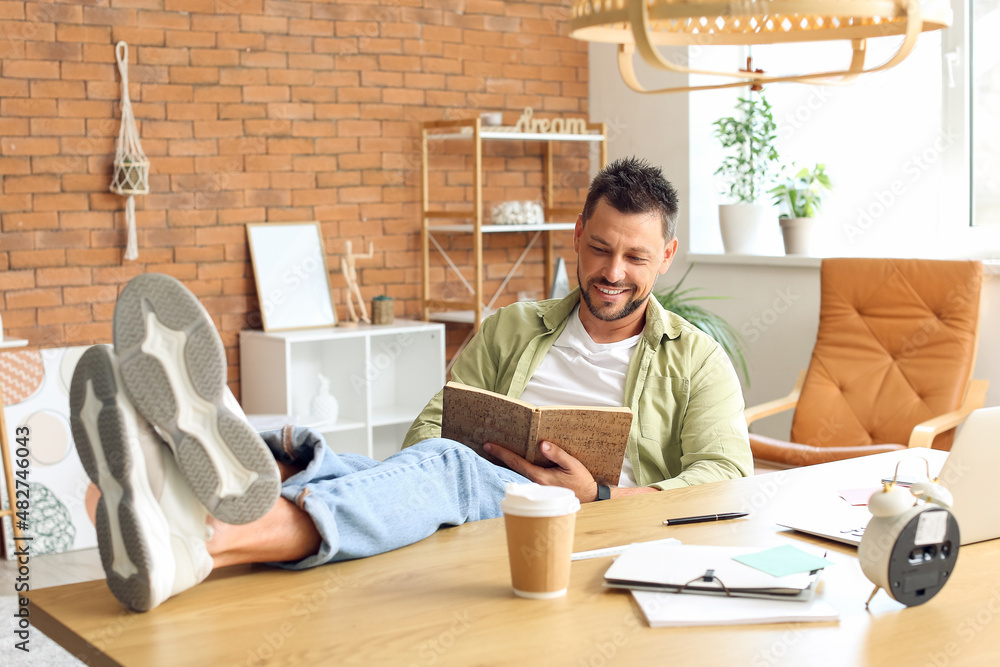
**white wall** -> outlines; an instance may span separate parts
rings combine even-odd
[[[675,283],[690,263],[689,242],[692,237],[706,239],[716,233],[717,219],[711,211],[718,202],[710,185],[714,166],[704,166],[703,147],[693,148],[689,136],[689,126],[703,127],[711,121],[696,101],[692,105],[687,94],[643,95],[630,91],[620,80],[613,46],[590,44],[590,112],[592,120],[609,123],[609,160],[628,155],[639,155],[660,166],[681,193],[681,212],[678,228],[682,251],[662,281],[663,286]],[[690,285],[704,288],[705,293],[732,296],[730,300],[713,302],[712,307],[747,336],[750,382],[744,391],[748,406],[782,396],[790,390],[799,370],[807,367],[817,328],[819,305],[819,271],[815,266],[719,264],[698,262],[687,279]],[[980,348],[975,376],[992,382],[986,405],[1000,405],[1000,346],[993,332],[1000,331],[1000,274],[987,275],[984,291]],[[938,202],[934,192],[937,180],[929,178],[903,190],[899,204],[888,208],[878,221],[877,235],[892,234],[909,244],[917,237],[912,224],[914,212],[928,209],[928,201]],[[641,64],[637,67],[640,79],[650,88],[678,84],[677,76],[654,71]],[[764,420],[754,430],[777,437],[788,437],[791,415]],[[841,193],[853,203],[876,192],[880,186],[875,182],[867,191]],[[871,169],[869,157],[860,156],[858,169]],[[935,253],[935,240],[927,237],[928,258]],[[999,248],[984,249],[983,257],[997,257]],[[833,132],[837,124],[826,118],[823,122]],[[840,254],[873,255],[872,251],[851,253],[842,250]],[[871,150],[870,138],[857,146]],[[805,88],[785,94],[807,94]],[[851,215],[845,208],[838,216]],[[699,252],[712,249],[698,245]]]

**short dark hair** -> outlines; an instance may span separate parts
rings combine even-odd
[[[678,213],[678,197],[676,189],[665,179],[660,168],[651,165],[644,160],[634,157],[615,160],[599,172],[592,182],[582,214],[584,225],[591,218],[598,203],[603,199],[619,212],[631,214],[658,211],[661,217],[664,239],[667,243],[674,238]]]

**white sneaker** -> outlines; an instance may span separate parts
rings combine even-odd
[[[207,512],[185,481],[165,444],[142,417],[137,414],[124,393],[114,354],[108,346],[98,345],[87,350],[77,364],[71,384],[70,401],[72,431],[81,460],[88,475],[101,492],[96,521],[100,553],[109,588],[120,602],[133,611],[146,611],[157,606],[170,597],[201,582],[212,571],[212,559],[205,546],[212,532],[206,524]]]
[[[113,319],[114,345],[125,390],[137,411],[156,429],[170,447],[186,480],[210,513],[227,524],[246,524],[262,516],[273,506],[280,494],[280,477],[275,461],[267,446],[241,413],[229,407],[225,350],[212,321],[198,299],[177,280],[163,274],[142,274],[131,280],[118,298]]]

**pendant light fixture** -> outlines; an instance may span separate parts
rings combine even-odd
[[[639,93],[661,93],[723,88],[778,82],[803,82],[815,84],[847,83],[861,74],[887,69],[900,63],[910,54],[920,33],[950,27],[952,20],[950,0],[746,0],[731,2],[712,0],[573,0],[570,35],[588,41],[618,44],[618,67],[626,84]],[[692,69],[665,56],[657,47],[669,46],[762,45],[845,40],[851,47],[851,60],[820,71],[770,75],[760,70],[717,71]],[[634,64],[635,51],[653,68],[682,73],[711,75],[736,79],[728,83],[648,90],[637,79]],[[866,63],[867,39],[893,36],[902,37],[896,52],[879,64]]]

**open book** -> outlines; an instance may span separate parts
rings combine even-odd
[[[618,483],[633,416],[629,407],[534,406],[530,403],[485,390],[449,381],[443,389],[442,437],[463,443],[494,463],[502,463],[481,449],[486,441],[502,446],[520,455],[530,462],[542,466],[553,466],[540,450],[540,442],[547,441],[554,443],[581,462],[600,484],[612,486]]]

